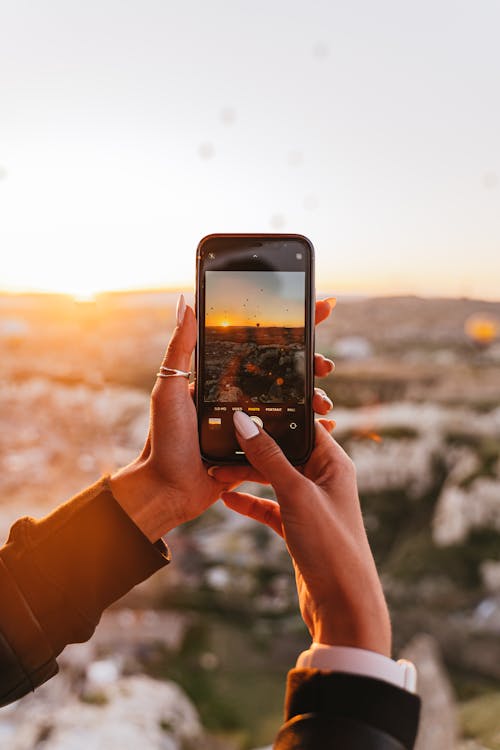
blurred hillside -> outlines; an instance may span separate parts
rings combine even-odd
[[[497,717],[500,711],[500,343],[496,327],[500,317],[500,303],[460,299],[377,298],[340,300],[331,318],[317,329],[317,349],[336,360],[336,371],[322,384],[333,400],[337,439],[347,448],[356,463],[367,531],[382,575],[393,618],[396,654],[411,642],[417,658],[423,650],[449,688],[448,721],[458,723],[463,739],[475,740],[475,747],[500,748]],[[105,678],[98,680],[88,665],[102,663],[115,682],[130,676],[178,681],[198,710],[214,748],[248,748],[269,743],[280,720],[285,673],[309,639],[296,611],[294,582],[286,552],[277,537],[217,505],[205,515],[170,535],[175,563],[117,604],[106,617],[91,644],[67,649],[63,673],[74,702],[117,701]],[[134,457],[145,439],[148,420],[148,394],[173,325],[176,294],[150,293],[100,295],[93,302],[78,302],[62,296],[0,296],[0,356],[2,429],[0,433],[0,531],[5,535],[14,518],[26,514],[38,515],[86,485]],[[14,737],[24,713],[0,713],[0,736]],[[201,731],[198,720],[190,719],[189,737]],[[433,715],[424,750],[431,750]],[[431,641],[414,641],[425,632]]]

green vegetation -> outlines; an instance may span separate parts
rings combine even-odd
[[[157,651],[146,665],[146,671],[156,678],[173,680],[181,685],[198,709],[203,725],[211,732],[228,737],[243,750],[272,742],[274,735],[282,720],[284,691],[286,673],[296,654],[307,645],[304,629],[298,634],[287,632],[286,653],[276,645],[279,639],[277,632],[282,626],[266,622],[264,628],[259,628],[260,621],[246,617],[246,627],[235,626],[218,617],[205,618],[194,623],[187,634],[180,652],[173,654],[161,649]]]
[[[473,531],[464,543],[442,547],[435,546],[429,529],[422,529],[419,533],[407,537],[395,546],[384,570],[392,575],[409,583],[415,583],[423,578],[445,576],[456,585],[466,590],[477,590],[481,583],[480,564],[485,559],[500,560],[500,533],[494,530],[484,529]]]
[[[408,380],[393,375],[389,375],[359,372],[355,375],[344,375],[337,370],[331,382],[322,383],[322,386],[335,403],[347,408],[353,408],[376,403],[385,403],[404,399],[408,385]]]
[[[491,750],[500,750],[500,727],[499,723],[500,709],[500,692],[493,692],[472,699],[463,704],[460,709],[460,715],[464,737],[477,739]]]
[[[394,439],[396,440],[407,439],[405,440],[418,438],[419,432],[413,428],[405,426],[400,425],[396,425],[391,427],[387,427],[378,431],[378,433],[382,439]]]
[[[419,434],[418,431],[410,427],[399,425],[396,425],[380,429],[376,432],[382,439],[405,440],[411,440],[417,438]],[[352,440],[361,440],[372,439],[372,433],[353,429],[353,430],[342,431],[342,438],[339,442],[345,443]]]
[[[168,732],[172,732],[175,728],[171,721],[163,719],[159,722],[159,725],[162,730],[163,731]]]
[[[447,665],[457,699],[461,703],[465,703],[473,699],[494,693],[498,691],[500,687],[498,680],[491,677],[487,677],[480,675],[470,670],[465,670],[455,665]]]
[[[53,727],[49,723],[40,727],[37,734],[35,741],[35,746],[39,746],[39,743],[44,743],[48,741],[53,733]]]
[[[362,497],[363,514],[377,519],[376,527],[368,533],[375,558],[382,572],[389,573],[391,577],[410,583],[415,583],[426,578],[446,577],[457,587],[467,590],[478,589],[481,583],[480,566],[485,559],[500,560],[500,533],[491,529],[477,529],[471,532],[463,543],[444,547],[437,547],[432,540],[432,521],[436,503],[447,475],[447,469],[442,461],[436,460],[434,464],[432,485],[426,494],[417,500],[410,500],[404,490],[396,490],[367,494]],[[478,442],[477,436],[474,443],[482,460],[481,476],[492,470],[498,458],[499,442],[492,439],[483,439]],[[453,440],[459,440],[455,434]]]
[[[499,405],[498,400],[494,399],[482,399],[470,403],[470,407],[475,411],[481,414],[486,414],[495,410]]]
[[[87,691],[81,694],[80,699],[83,702],[92,705],[98,706],[102,706],[106,705],[109,701],[107,697],[104,692],[97,690]]]
[[[479,467],[460,482],[460,487],[467,489],[478,477],[495,477],[498,463],[500,460],[500,441],[497,437],[488,435],[480,436],[465,430],[449,432],[445,437],[445,441],[448,446],[464,446],[470,448],[475,451],[479,461]]]
[[[387,490],[379,492],[364,493],[361,498],[362,509],[365,516],[375,518],[377,522],[374,528],[370,529],[369,537],[376,562],[382,570],[395,568],[391,561],[397,554],[399,547],[422,533],[430,534],[430,528],[436,502],[446,478],[446,468],[441,461],[436,460],[432,469],[433,481],[427,493],[416,500],[409,497],[404,488],[395,490]]]

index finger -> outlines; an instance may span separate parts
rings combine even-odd
[[[331,297],[324,300],[320,300],[316,301],[315,314],[315,324],[317,325],[327,318],[328,318],[332,311],[336,305],[336,298]]]

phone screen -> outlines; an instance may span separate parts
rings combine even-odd
[[[242,409],[277,440],[289,458],[296,463],[305,460],[310,450],[312,413],[311,404],[312,378],[311,303],[312,247],[306,239],[296,236],[224,237],[212,236],[201,244],[198,273],[199,352],[197,374],[197,398],[202,454],[210,460],[236,462],[245,460],[235,436],[232,416],[235,410]]]

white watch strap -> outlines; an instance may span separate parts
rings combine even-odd
[[[414,693],[416,692],[417,675],[415,667],[412,663],[406,660],[395,661],[379,653],[351,647],[335,646],[313,643],[310,648],[299,655],[296,666],[298,668],[315,668],[324,671],[342,672],[380,679]]]

